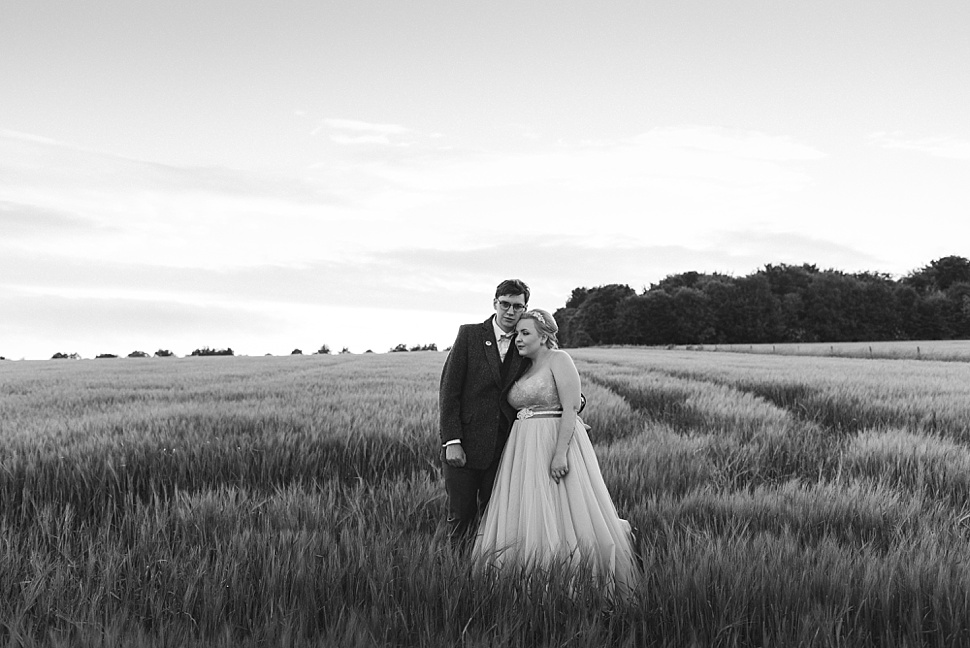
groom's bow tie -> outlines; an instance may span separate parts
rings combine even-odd
[[[506,333],[502,334],[499,338],[500,340],[511,339],[515,336],[515,332],[509,332],[511,333]]]

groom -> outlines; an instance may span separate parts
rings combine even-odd
[[[484,509],[490,497],[500,458],[512,424],[501,411],[500,395],[517,374],[522,362],[514,343],[515,325],[527,308],[530,292],[525,282],[511,278],[497,285],[493,302],[495,314],[483,323],[462,325],[442,370],[439,392],[440,425],[445,486],[448,497],[448,521],[451,540],[456,546],[464,545],[478,516]]]

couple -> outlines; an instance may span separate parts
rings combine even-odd
[[[495,314],[482,324],[463,325],[442,370],[439,398],[444,478],[449,502],[448,519],[452,541],[460,547],[470,540],[478,515],[484,511],[473,541],[472,556],[494,566],[551,566],[555,564],[592,565],[596,575],[631,587],[636,571],[629,523],[619,518],[602,477],[588,434],[578,415],[582,401],[579,375],[570,356],[557,348],[555,319],[546,311],[528,309],[529,287],[514,278],[498,285],[493,303]]]

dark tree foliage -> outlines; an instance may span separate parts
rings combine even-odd
[[[149,354],[145,352],[136,350],[127,355],[128,358],[145,358],[149,357]]]
[[[435,343],[429,343],[431,344],[417,345],[413,346],[408,350],[412,352],[421,351],[437,351],[437,347]]]
[[[408,352],[408,349],[406,345],[402,343],[389,350],[389,352]]]
[[[323,355],[327,355],[331,354],[331,350],[327,344],[323,344],[315,353],[316,354]]]
[[[298,347],[291,352],[291,355],[303,355],[303,352]]]
[[[814,265],[768,265],[744,277],[689,272],[667,277],[638,294],[628,286],[615,284],[597,287],[574,289],[565,307],[556,311],[560,344],[569,347],[614,344],[660,345],[870,341],[918,339],[970,339],[970,261],[962,257],[944,257],[896,281],[885,273],[850,273],[834,270],[820,270]]]
[[[106,353],[102,354],[96,355],[96,359],[109,359],[118,358],[118,355],[114,354]]]
[[[230,348],[220,350],[212,349],[208,347],[194,350],[190,355],[193,356],[234,356],[234,351]]]
[[[617,312],[619,304],[625,299],[635,295],[635,291],[627,285],[612,284],[590,290],[585,294],[574,313],[560,313],[568,323],[568,328],[577,330],[576,334],[570,337],[573,341],[582,340],[581,344],[573,344],[573,346],[580,346],[622,343],[617,339],[621,334],[617,324]],[[554,316],[559,324],[559,315]],[[572,295],[578,295],[575,290]],[[586,336],[581,335],[580,330]]]
[[[154,357],[173,357],[174,353],[169,350],[160,349],[155,352]]]

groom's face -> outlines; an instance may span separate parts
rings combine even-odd
[[[522,293],[518,295],[503,295],[496,298],[493,304],[496,315],[496,321],[499,327],[507,333],[514,330],[517,322],[525,311],[526,307],[525,297]]]

